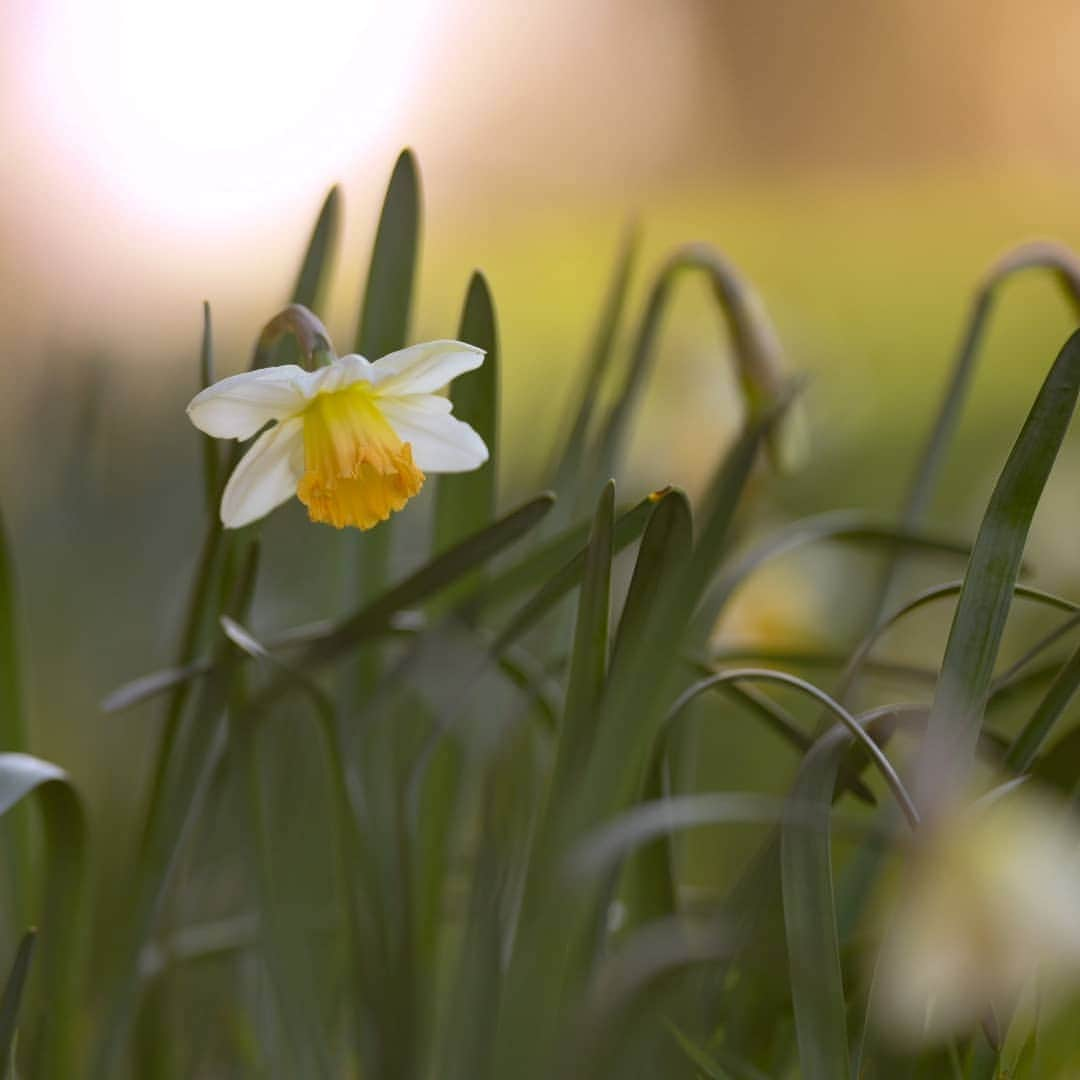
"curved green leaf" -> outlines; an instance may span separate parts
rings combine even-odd
[[[913,473],[908,493],[900,513],[900,528],[916,529],[925,517],[949,446],[954,436],[975,371],[975,366],[1000,288],[1016,274],[1032,269],[1048,269],[1053,273],[1067,298],[1080,315],[1080,262],[1070,250],[1059,244],[1039,241],[1021,244],[996,260],[986,273],[975,294],[968,319],[940,406]],[[899,551],[884,570],[872,608],[871,624],[877,622],[889,601],[890,591],[899,569]]]
[[[952,625],[921,756],[919,783],[922,800],[932,803],[940,800],[965,779],[973,758],[1002,634],[1010,607],[1030,524],[1073,414],[1080,388],[1080,332],[1064,345],[1047,376],[994,489],[975,544]]]
[[[636,336],[630,363],[622,388],[610,410],[598,438],[594,459],[601,476],[614,475],[632,420],[653,364],[653,355],[663,315],[669,303],[675,282],[688,271],[696,270],[707,276],[720,310],[727,320],[733,341],[733,360],[749,418],[755,421],[784,396],[785,379],[780,342],[759,298],[730,262],[712,248],[701,243],[682,246],[669,257],[656,275]],[[768,436],[770,448],[777,457],[783,456],[777,431],[770,425]]]
[[[756,543],[723,569],[709,589],[695,617],[696,634],[703,638],[708,635],[731,595],[764,563],[809,545],[825,541],[892,548],[930,554],[944,554],[967,558],[970,554],[970,544],[895,528],[859,511],[833,511],[796,521],[780,529]]]
[[[38,920],[41,940],[40,980],[35,979],[35,997],[41,1000],[45,1013],[36,1048],[34,1076],[64,1080],[77,1074],[80,1057],[76,1041],[85,945],[83,910],[86,862],[86,825],[81,803],[65,771],[56,766],[23,753],[4,753],[0,755],[0,815],[6,814],[33,793],[37,796],[44,824],[47,864],[43,907]]]
[[[0,1007],[0,1080],[8,1080],[12,1070],[14,1044],[19,1010],[37,936],[37,929],[30,929],[22,937],[5,986]]]
[[[354,649],[356,645],[384,632],[393,616],[404,609],[416,605],[485,563],[533,529],[551,509],[555,497],[546,493],[532,499],[433,559],[423,567],[354,614],[314,637],[308,638],[292,665],[299,670],[307,670],[330,664]],[[290,680],[280,675],[252,699],[251,708],[261,707],[290,689]]]

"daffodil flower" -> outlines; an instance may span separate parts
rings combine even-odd
[[[420,491],[426,474],[475,470],[488,459],[488,450],[480,436],[467,424],[451,416],[452,402],[437,393],[457,376],[481,366],[485,351],[459,341],[437,341],[399,350],[372,363],[360,355],[346,355],[310,372],[296,365],[271,366],[228,377],[201,391],[186,408],[193,425],[214,438],[246,440],[265,428],[240,460],[224,488],[220,512],[225,527],[238,528],[260,519],[295,494],[306,507],[312,521],[369,529],[387,518]]]
[[[1032,977],[1039,976],[1041,1009],[1047,1011],[1080,983],[1080,832],[1046,796],[1020,793],[991,804],[953,812],[931,827],[907,863],[890,915],[877,972],[882,1005],[880,1021],[895,1040],[912,1044],[936,1041],[968,1030],[999,1009],[1005,1017]]]

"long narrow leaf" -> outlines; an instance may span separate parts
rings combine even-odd
[[[30,929],[23,935],[6,982],[0,1007],[0,1080],[8,1080],[11,1072],[9,1065],[13,1059],[13,1050],[19,1011],[37,937],[37,929]]]
[[[356,613],[307,641],[292,664],[297,670],[306,671],[333,663],[355,649],[357,645],[383,633],[393,616],[402,610],[425,600],[492,558],[533,529],[551,509],[555,498],[549,494],[541,494],[442,554]],[[290,680],[282,674],[252,698],[251,709],[262,708],[294,688]]]
[[[806,756],[790,796],[794,810],[786,817],[781,838],[781,875],[792,999],[799,1045],[800,1075],[806,1080],[844,1080],[851,1076],[847,1034],[846,1005],[840,961],[832,874],[829,817],[838,770],[851,738],[846,730],[838,727],[824,736]],[[807,805],[818,807],[817,816],[812,819]]]
[[[692,517],[689,503],[682,493],[673,491],[659,502],[642,539],[613,647],[613,662],[628,650],[636,648],[637,638],[646,631],[651,612],[665,589],[671,586],[690,556],[692,548]],[[667,837],[639,852],[629,861],[624,874],[623,890],[627,927],[631,928],[674,914],[676,905],[676,885],[674,873],[674,851],[672,838]],[[668,740],[660,739],[655,747],[642,794],[644,799],[657,799],[664,795]]]
[[[15,564],[4,519],[0,514],[0,750],[19,752],[27,748],[21,678],[21,657]],[[0,833],[12,846],[7,868],[13,918],[24,923],[28,919],[32,880],[30,822],[24,809],[15,811],[0,829]]]
[[[616,336],[625,306],[638,248],[638,234],[636,228],[630,227],[626,231],[589,351],[587,369],[576,415],[554,470],[554,489],[561,494],[580,491],[581,463],[586,452],[590,424],[605,376],[611,364]],[[567,497],[566,513],[572,513],[577,499]]]
[[[419,172],[414,154],[406,148],[398,157],[388,185],[374,241],[355,341],[355,351],[373,360],[404,347],[408,337],[420,243],[421,209]],[[353,555],[355,580],[354,596],[361,602],[371,600],[381,592],[389,574],[389,560],[395,524],[391,521],[358,537]],[[374,660],[370,660],[370,669],[361,670],[361,682],[369,682],[376,669]]]
[[[1033,242],[1020,245],[995,261],[986,273],[975,294],[968,319],[940,406],[913,474],[908,493],[900,514],[900,528],[907,530],[917,529],[925,517],[972,382],[978,357],[1000,289],[1016,274],[1033,269],[1047,269],[1051,271],[1076,312],[1080,316],[1080,261],[1069,249],[1055,243]],[[872,609],[872,623],[877,621],[887,604],[890,590],[899,568],[898,557],[885,568]]]
[[[973,755],[989,692],[1001,636],[1010,607],[1030,524],[1069,424],[1080,389],[1080,332],[1068,340],[1047,376],[994,489],[976,541],[952,625],[931,714],[920,770],[921,798],[933,804],[965,779]]]
[[[1038,752],[1080,687],[1080,647],[1073,653],[1058,674],[1031,716],[1012,744],[1004,763],[1015,772],[1027,771]]]
[[[782,410],[782,406],[750,423],[725,457],[709,490],[701,538],[675,582],[659,599],[635,645],[622,651],[611,669],[588,773],[590,780],[571,800],[548,802],[548,814],[540,824],[515,946],[509,966],[494,1053],[494,1073],[529,1080],[551,1075],[553,1055],[568,994],[576,993],[591,952],[607,888],[593,889],[569,898],[560,892],[555,872],[563,846],[579,832],[623,808],[642,787],[673,676],[670,662],[658,668],[657,657],[679,657],[691,611],[723,553],[738,503],[763,441]],[[542,944],[556,935],[563,945],[555,952]]]
[[[968,558],[971,549],[969,544],[941,537],[936,537],[898,529],[858,511],[833,511],[812,517],[801,519],[779,530],[756,543],[723,569],[709,589],[695,617],[696,635],[702,638],[707,636],[730,597],[764,563],[807,546],[825,541],[865,546],[880,546],[904,551]]]
[[[8,813],[31,794],[37,796],[44,824],[47,861],[44,899],[39,921],[41,940],[41,960],[35,980],[35,996],[48,1006],[42,1020],[42,1031],[37,1041],[34,1075],[51,1080],[63,1080],[76,1074],[81,1058],[76,1040],[85,948],[83,909],[86,865],[86,825],[81,802],[63,769],[23,753],[0,753],[0,816]]]
[[[573,535],[568,535],[566,545],[560,539],[551,554],[561,555],[570,547],[575,553],[546,578],[527,603],[519,609],[499,634],[492,651],[497,654],[521,636],[557,604],[559,600],[578,584],[584,571],[586,556],[586,548],[571,546]],[[613,537],[613,551],[617,553],[636,541],[644,529],[656,500],[654,496],[649,496],[621,515],[615,522]],[[549,561],[546,547],[507,573],[507,577],[513,576],[515,588],[534,577],[542,564],[546,567]]]
[[[732,264],[718,252],[705,245],[688,245],[676,250],[667,260],[656,275],[636,337],[630,364],[623,386],[606,419],[599,436],[595,460],[602,475],[614,475],[635,409],[642,396],[651,368],[662,317],[669,303],[675,282],[686,272],[694,270],[704,273],[711,284],[717,305],[728,322],[734,343],[733,358],[749,417],[756,420],[782,396],[785,381],[779,341],[760,300]],[[778,457],[784,457],[777,434],[770,426],[770,445]]]
[[[184,841],[200,813],[225,746],[224,715],[228,705],[238,653],[227,639],[218,645],[213,668],[183,726],[178,729],[163,770],[145,829],[131,914],[122,945],[116,951],[106,1015],[91,1074],[101,1080],[111,1079],[128,1036],[138,995],[139,958],[154,929]],[[228,609],[233,618],[244,619],[252,598],[258,563],[258,543],[250,542]]]
[[[411,150],[406,149],[399,155],[390,178],[376,233],[355,342],[356,351],[370,359],[375,359],[402,347],[407,341],[420,237],[420,181],[416,158]]]
[[[486,354],[482,367],[455,379],[451,388],[454,415],[474,428],[488,447],[490,458],[483,466],[470,472],[440,475],[436,490],[434,551],[443,551],[466,536],[484,527],[494,518],[497,492],[499,368],[501,363],[496,315],[489,287],[483,275],[476,271],[469,284],[458,333],[459,339],[485,350]]]
[[[568,785],[576,785],[581,779],[593,742],[599,702],[606,676],[609,644],[608,638],[614,518],[614,481],[609,481],[602,491],[595,513],[592,533],[586,555],[573,644],[563,720],[560,730],[552,786],[552,798],[558,799]]]
[[[338,243],[341,223],[341,189],[336,185],[329,190],[320,210],[291,295],[292,301],[314,311],[319,312]]]

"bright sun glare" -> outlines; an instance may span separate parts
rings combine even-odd
[[[126,212],[181,229],[202,229],[282,210],[343,174],[360,153],[377,143],[400,118],[430,36],[434,0],[306,0],[305,4],[276,0],[38,0],[20,45],[24,85],[31,93],[35,138],[45,140],[54,163],[83,177]]]

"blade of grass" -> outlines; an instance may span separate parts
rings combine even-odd
[[[613,664],[644,630],[654,606],[691,555],[693,524],[689,502],[681,492],[674,491],[658,502],[641,542],[613,646]],[[666,838],[638,853],[625,867],[622,886],[627,928],[632,929],[676,912],[675,854],[671,840]],[[644,787],[643,798],[656,799],[664,796],[667,740],[661,739],[653,756]]]
[[[0,1007],[0,1080],[9,1080],[13,1073],[14,1047],[18,1014],[37,936],[37,930],[32,928],[23,935],[6,982]]]
[[[289,921],[276,901],[280,886],[266,814],[260,762],[253,725],[240,723],[230,730],[229,754],[241,771],[247,811],[248,842],[244,848],[251,861],[259,907],[259,943],[264,952],[277,1023],[283,1029],[284,1037],[281,1044],[285,1060],[277,1065],[299,1075],[326,1078],[335,1075],[317,1011],[310,953],[305,947],[301,929]],[[236,699],[234,691],[233,711],[242,714],[243,701]]]
[[[662,718],[672,674],[670,665],[659,658],[679,658],[691,611],[723,553],[737,506],[765,435],[782,414],[787,397],[779,405],[748,425],[719,466],[708,494],[701,538],[673,583],[659,599],[639,636],[625,645],[611,668],[588,772],[591,781],[563,803],[551,800],[540,824],[513,951],[508,968],[494,1055],[494,1073],[529,1080],[549,1075],[565,1011],[578,992],[595,943],[607,886],[568,896],[560,888],[556,867],[566,845],[586,827],[620,810],[641,789]],[[557,950],[549,946],[553,940],[561,942]]]
[[[847,710],[827,694],[808,681],[787,673],[766,669],[745,668],[726,671],[708,677],[687,688],[674,703],[668,713],[667,724],[671,723],[689,703],[706,691],[728,682],[751,681],[769,682],[789,687],[815,700],[836,717],[867,754],[882,776],[903,813],[913,827],[918,824],[919,816],[912,799],[884,752]]]
[[[909,615],[936,601],[961,594],[964,581],[953,581],[930,587],[903,604],[883,618],[862,640],[853,652],[835,693],[836,699],[843,701],[869,658],[873,649],[883,635]],[[1071,613],[1080,610],[1073,602],[1051,593],[1021,584],[1014,584],[1012,592],[1018,597]]]
[[[103,699],[100,705],[101,710],[106,713],[119,712],[133,707],[176,687],[208,673],[211,669],[213,663],[208,659],[195,661],[181,667],[172,667],[149,673],[122,685]]]
[[[174,666],[181,669],[192,663],[205,635],[217,633],[215,621],[224,608],[225,599],[214,596],[224,563],[229,557],[234,537],[225,535],[217,507],[221,485],[235,469],[243,453],[242,445],[236,442],[227,454],[224,470],[212,469],[218,484],[211,495],[211,469],[204,458],[204,478],[208,516],[205,532],[189,594]],[[335,187],[326,198],[305,252],[294,290],[293,302],[309,306],[318,299],[332,252],[340,216],[340,194]],[[183,680],[174,684],[167,706],[150,785],[147,823],[155,818],[168,763],[188,699],[189,681]],[[282,334],[268,335],[269,325],[257,343],[251,363],[252,370],[264,366],[280,358],[277,348]],[[204,386],[213,373],[210,308],[204,304],[204,332],[200,366],[200,381]]]
[[[717,669],[715,665],[752,661],[782,669],[797,668],[845,668],[851,658],[848,653],[830,650],[773,648],[767,646],[731,644],[719,647],[698,665],[705,674]],[[872,659],[864,662],[864,666],[872,674],[884,679],[903,680],[934,684],[938,673],[930,668],[906,663]]]
[[[756,792],[724,792],[672,796],[639,802],[610,821],[596,828],[577,843],[566,859],[565,871],[573,877],[585,878],[605,874],[632,852],[654,840],[682,830],[727,825],[773,825],[781,822],[786,808],[790,809],[790,800]],[[875,825],[856,819],[848,819],[846,823],[852,831],[866,831],[876,836]],[[806,805],[805,809],[816,809],[815,803]]]
[[[329,664],[348,654],[356,645],[380,636],[399,633],[398,618],[415,606],[424,602],[498,554],[536,526],[553,505],[554,497],[546,492],[529,501],[431,561],[375,600],[347,618],[333,623],[304,627],[302,633],[287,630],[270,641],[270,648],[296,648],[300,650],[290,663],[298,670]],[[103,706],[108,712],[124,709],[176,685],[210,673],[214,668],[216,660],[202,660],[177,668],[170,668],[141,677],[119,688],[106,698]],[[255,702],[256,708],[264,705],[287,687],[282,680],[274,688],[260,692]],[[572,574],[563,589],[567,592],[575,583]]]
[[[832,871],[829,821],[838,770],[852,737],[844,727],[837,727],[821,738],[804,759],[790,797],[799,809],[786,819],[781,831],[781,880],[792,999],[799,1050],[800,1075],[807,1080],[840,1080],[851,1076],[847,1034],[846,1005],[841,967]],[[818,820],[811,821],[806,805],[818,805]]]
[[[224,719],[239,653],[228,640],[221,640],[215,651],[215,662],[194,706],[174,738],[144,832],[142,850],[136,876],[132,908],[124,939],[113,957],[115,969],[109,986],[105,1018],[90,1075],[101,1080],[111,1080],[128,1036],[138,995],[138,960],[153,931],[174,872],[182,846],[200,812],[224,748]],[[258,563],[258,542],[251,541],[228,610],[234,618],[243,619],[252,598]]]
[[[742,686],[735,682],[707,683],[703,681],[696,684],[702,694],[710,689],[716,689],[761,718],[790,745],[804,754],[813,745],[814,739],[804,732],[792,716],[769,697],[750,686]],[[876,800],[872,792],[862,781],[856,771],[843,767],[840,780],[842,790],[848,790],[862,801],[870,805],[876,805]],[[681,697],[679,712],[669,714],[668,725],[673,724],[681,712],[697,695],[689,698]],[[706,671],[706,679],[724,672]]]
[[[315,681],[273,653],[235,620],[223,617],[222,627],[229,639],[246,654],[265,663],[291,681],[307,700],[317,721],[326,753],[326,762],[334,808],[337,839],[340,851],[338,863],[339,879],[353,971],[353,982],[365,1007],[376,1016],[385,1005],[378,983],[378,973],[373,958],[378,957],[384,932],[379,923],[381,913],[377,901],[380,885],[374,866],[371,849],[364,834],[350,793],[359,783],[342,744],[335,704]],[[359,1031],[357,1037],[369,1067],[375,1068],[378,1061],[377,1048],[369,1046]],[[384,1015],[380,1027],[387,1022]]]
[[[1070,250],[1059,244],[1043,242],[1024,243],[1005,254],[992,265],[976,292],[967,323],[942,401],[914,472],[900,516],[901,529],[916,529],[925,517],[970,387],[979,353],[1000,288],[1015,275],[1030,269],[1048,269],[1053,273],[1069,301],[1080,316],[1080,262]],[[899,560],[895,559],[885,568],[872,609],[871,625],[877,622],[889,601],[889,595],[899,569]]]
[[[417,761],[410,787],[415,788],[421,783],[428,761],[436,746],[454,727],[469,690],[486,670],[493,665],[505,666],[507,657],[516,657],[515,642],[528,632],[568,593],[581,583],[588,549],[582,548],[536,591],[533,596],[510,620],[481,653],[475,656],[470,664],[456,668],[452,678],[444,677],[438,702],[434,702],[438,716],[428,745]],[[615,522],[612,543],[613,553],[634,542],[641,531],[650,509],[661,495],[657,493],[644,499]],[[395,678],[405,678],[412,667],[424,670],[426,664],[423,641],[416,645],[416,659],[404,661],[395,671]],[[537,680],[529,680],[529,692],[538,699],[543,697],[543,688],[533,685]],[[443,626],[457,622],[452,615],[443,620]],[[526,557],[525,562],[532,564],[532,557]],[[560,553],[564,542],[559,540]]]
[[[667,260],[656,275],[636,336],[630,364],[621,390],[602,427],[593,459],[600,478],[615,474],[632,418],[643,393],[651,368],[662,317],[669,303],[674,284],[687,271],[703,272],[712,287],[717,304],[728,322],[734,344],[733,357],[749,419],[756,419],[769,409],[782,394],[785,381],[779,341],[760,301],[748,284],[722,255],[706,245],[697,244],[680,247]],[[777,458],[783,456],[773,432],[770,436],[770,446]]]
[[[407,343],[414,292],[421,230],[421,201],[419,171],[414,153],[406,148],[398,157],[390,178],[376,231],[355,340],[355,352],[373,360],[404,347]],[[369,602],[381,592],[389,574],[389,559],[393,543],[394,525],[392,521],[360,535],[354,546],[353,562],[355,578],[354,595],[359,602]],[[378,671],[378,659],[369,655],[361,669],[361,688],[370,688]]]
[[[325,197],[314,227],[293,288],[291,298],[293,302],[317,312],[321,308],[339,239],[342,211],[342,197],[340,188],[335,184]]]
[[[471,472],[440,475],[436,492],[433,552],[441,552],[491,522],[495,515],[497,487],[496,466],[498,459],[498,401],[500,356],[496,315],[489,287],[483,275],[476,271],[470,281],[461,317],[458,336],[460,340],[486,350],[486,357],[481,367],[456,379],[451,387],[454,415],[474,428],[487,445],[490,456],[486,464]]]
[[[613,274],[589,351],[585,381],[579,399],[578,409],[558,460],[552,471],[554,491],[564,496],[567,516],[578,509],[576,493],[580,492],[581,462],[585,458],[590,424],[604,379],[610,366],[619,325],[624,311],[639,244],[638,230],[631,226],[625,230]]]
[[[1032,773],[1040,782],[1054,787],[1067,794],[1071,794],[1075,786],[1080,780],[1080,727],[1074,727],[1059,739],[1034,761]]]
[[[951,629],[921,757],[919,785],[921,799],[933,807],[963,783],[972,760],[990,688],[994,666],[1017,579],[1030,524],[1071,419],[1080,389],[1080,333],[1073,335],[1059,353],[1035,401],[995,487],[976,540]]]
[[[689,502],[682,490],[672,489],[649,496],[650,515],[635,562],[634,570],[620,617],[612,650],[613,663],[626,652],[645,630],[652,611],[676,572],[690,557],[692,549],[693,518]]]
[[[1005,765],[1016,773],[1025,772],[1030,768],[1038,752],[1080,687],[1080,647],[1073,652],[1061,669],[1035,710],[1011,745],[1005,759]]]
[[[634,636],[624,638],[613,664],[594,755],[596,762],[622,761],[623,768],[610,773],[617,787],[608,791],[603,784],[591,785],[587,795],[598,800],[592,807],[601,813],[609,813],[626,804],[644,780],[644,772],[663,721],[666,694],[671,693],[679,668],[660,659],[681,657],[691,616],[707,583],[725,553],[735,514],[747,481],[769,431],[779,421],[794,393],[794,389],[774,408],[748,424],[719,465],[705,500],[701,532],[690,556],[658,599]],[[591,808],[585,817],[594,821],[597,815]],[[634,724],[628,727],[626,717],[635,717]]]
[[[969,544],[899,529],[875,520],[871,516],[858,511],[834,511],[797,521],[778,530],[752,546],[719,575],[710,587],[695,618],[696,636],[703,639],[710,633],[730,596],[763,564],[808,545],[826,541],[873,546],[877,545],[926,554],[940,554],[967,558],[972,550]]]
[[[355,341],[356,351],[370,359],[375,359],[403,347],[408,336],[420,237],[421,200],[419,171],[414,153],[408,148],[399,154],[389,181],[376,233]]]
[[[0,514],[0,750],[21,751],[27,749],[26,726],[22,691],[16,571],[13,554],[4,519]],[[33,880],[32,847],[29,818],[24,808],[15,809],[2,828],[2,835],[10,845],[10,855],[7,860],[8,888],[11,900],[11,915],[14,921],[24,925],[29,917]]]
[[[433,559],[423,567],[352,616],[336,624],[331,630],[308,642],[295,662],[295,666],[303,670],[332,662],[386,626],[390,617],[403,609],[420,603],[492,558],[533,529],[551,509],[555,497],[546,493],[537,496]]]
[[[668,1021],[666,1026],[680,1048],[692,1064],[710,1080],[735,1080],[732,1074],[728,1072],[703,1049],[696,1044],[675,1025]]]
[[[566,1076],[570,1080],[591,1080],[595,1077],[621,1075],[624,1071],[617,1066],[620,1049],[642,1024],[654,1025],[661,1008],[660,999],[663,989],[677,973],[691,967],[716,962],[731,955],[735,941],[725,926],[694,926],[676,918],[664,918],[637,929],[599,962],[591,987],[571,1033],[571,1049],[560,1048],[558,1072],[552,1075]]]
[[[489,1080],[493,1025],[490,1019],[497,1014],[502,975],[502,951],[506,917],[504,909],[506,892],[511,888],[511,860],[515,850],[515,812],[527,801],[520,799],[521,789],[511,785],[522,762],[503,751],[485,772],[479,821],[480,837],[472,874],[464,934],[456,964],[447,1021],[443,1035],[439,1073],[445,1069],[446,1080]],[[524,763],[527,770],[533,763],[527,758]]]
[[[614,481],[609,481],[602,490],[595,513],[592,532],[586,553],[563,717],[560,729],[551,784],[551,797],[558,800],[565,790],[580,783],[593,742],[598,707],[606,676],[609,644],[608,635],[614,519]]]
[[[1016,681],[1023,671],[1027,668],[1047,650],[1080,625],[1080,611],[1076,611],[1055,628],[1037,641],[1006,669],[995,677],[991,689],[992,697],[1006,687]]]
[[[586,549],[572,542],[578,533],[576,529],[550,546],[545,546],[501,577],[493,580],[490,588],[483,591],[485,596],[491,596],[499,584],[506,593],[525,587],[525,582],[537,577],[543,582],[527,603],[519,609],[499,634],[493,650],[496,654],[538,622],[564,596],[580,582],[585,565]],[[651,494],[620,516],[615,523],[613,537],[613,551],[617,553],[636,541],[645,528],[657,496]],[[553,570],[547,570],[556,555],[561,559],[565,554],[567,560]],[[544,580],[544,572],[551,574]]]
[[[33,1075],[48,1080],[65,1080],[76,1074],[82,1057],[77,1042],[80,1000],[86,944],[83,909],[86,863],[86,825],[81,802],[66,773],[55,765],[21,753],[0,753],[0,817],[7,813],[32,794],[36,795],[44,824],[47,859],[45,886],[40,920],[41,956],[33,982],[33,997],[42,1012],[41,1031],[36,1041]]]

